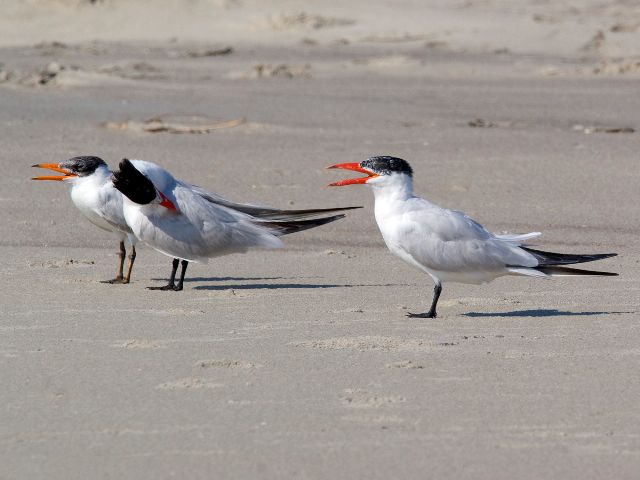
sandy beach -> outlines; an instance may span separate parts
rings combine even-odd
[[[2,387],[0,417],[0,479],[304,478],[367,479],[636,479],[640,473],[640,206],[640,94],[640,12],[634,2],[585,0],[566,5],[548,1],[286,1],[208,0],[154,2],[35,0],[0,3],[1,229],[0,350]],[[141,244],[130,286],[100,283],[115,275],[117,240],[80,217],[61,182],[31,182],[32,164],[61,161],[76,155],[99,155],[114,168],[123,157],[152,160],[184,179],[237,201],[289,208],[364,205],[338,222],[284,238],[287,249],[228,256],[190,267],[184,292],[147,291],[167,280],[171,259]],[[541,279],[505,277],[487,285],[445,284],[437,319],[409,319],[405,313],[429,309],[433,281],[389,253],[374,222],[372,192],[365,186],[326,188],[346,173],[324,169],[330,164],[361,161],[373,154],[406,158],[414,168],[416,193],[440,205],[464,211],[494,232],[544,232],[535,244],[552,252],[620,254],[589,267],[620,273],[620,277]]]

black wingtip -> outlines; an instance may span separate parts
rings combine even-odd
[[[548,275],[555,276],[553,275],[570,276],[619,276],[619,273],[611,272],[597,271],[573,268],[561,266],[542,266],[534,268],[537,270]]]
[[[295,221],[311,219],[320,215],[324,215],[344,211],[365,208],[361,206],[336,207],[317,209],[309,209],[287,210],[244,204],[238,204],[216,196],[209,195],[205,192],[199,192],[200,196],[209,202],[229,208],[236,211],[244,213],[261,220],[270,221]]]
[[[332,216],[306,220],[276,221],[257,220],[253,223],[269,228],[277,236],[289,235],[287,234],[295,233],[327,224],[345,217],[345,214],[338,214]]]
[[[282,216],[301,217],[306,216],[310,216],[326,214],[337,212],[346,211],[364,208],[363,206],[350,206],[348,207],[335,207],[315,209],[289,210],[271,210],[277,215]]]
[[[566,254],[542,251],[525,246],[521,246],[520,248],[533,255],[538,261],[540,266],[567,265],[601,260],[617,256],[617,253],[593,254]]]

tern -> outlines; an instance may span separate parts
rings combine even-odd
[[[104,282],[115,284],[126,284],[130,282],[131,274],[136,255],[135,245],[137,241],[131,229],[125,221],[123,210],[123,195],[113,187],[111,179],[112,174],[104,160],[95,156],[78,156],[57,164],[51,163],[43,163],[32,166],[47,169],[63,174],[61,175],[37,176],[33,180],[63,181],[70,186],[70,195],[73,203],[78,209],[91,223],[104,230],[114,233],[119,238],[119,259],[116,278]],[[131,245],[127,273],[123,272],[126,254],[125,239]]]
[[[334,165],[327,168],[345,169],[363,173],[368,176],[333,182],[330,186],[365,184],[373,188],[375,199],[375,217],[380,231],[389,250],[409,264],[430,275],[435,284],[431,306],[428,312],[407,315],[416,318],[433,318],[437,316],[436,307],[444,282],[454,282],[476,284],[486,283],[504,275],[520,275],[537,277],[590,275],[613,276],[617,273],[584,270],[566,267],[566,265],[588,262],[613,257],[616,253],[584,255],[554,253],[537,250],[523,244],[527,240],[540,236],[540,231],[524,234],[494,234],[462,212],[443,208],[413,194],[413,170],[405,160],[389,156],[373,156],[359,163],[345,163]]]
[[[165,169],[151,162],[125,159],[119,165],[119,170],[113,173],[113,184],[124,196],[123,210],[126,221],[138,239],[160,252],[173,258],[171,275],[167,285],[149,289],[177,291],[182,290],[186,269],[189,262],[207,263],[208,259],[234,253],[243,253],[253,247],[278,248],[283,246],[280,236],[326,224],[345,217],[341,214],[312,218],[317,216],[363,207],[351,207],[299,210],[282,210],[232,202],[218,195],[176,179]],[[179,263],[182,267],[177,285],[175,279]]]

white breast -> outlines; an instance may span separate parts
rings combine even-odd
[[[118,234],[123,238],[131,231],[125,220],[122,205],[122,196],[112,185],[110,179],[110,173],[106,167],[100,167],[93,175],[73,178],[70,192],[71,198],[74,204],[78,209],[91,223],[104,230]]]

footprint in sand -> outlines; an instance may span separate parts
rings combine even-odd
[[[405,55],[391,55],[389,56],[374,57],[354,60],[352,63],[359,66],[363,66],[380,69],[381,73],[393,73],[392,68],[396,68],[410,66],[418,66],[422,63],[418,60]]]
[[[343,396],[341,398],[343,405],[352,408],[378,408],[391,405],[398,403],[402,403],[406,402],[406,398],[401,396],[393,395],[381,395],[362,389],[346,389]]]
[[[31,88],[40,87],[58,87],[95,86],[109,84],[121,84],[129,80],[144,78],[149,73],[128,73],[123,71],[121,75],[115,75],[113,72],[103,71],[99,69],[95,71],[87,70],[75,65],[64,65],[54,61],[41,68],[26,71],[18,70],[11,70],[4,67],[0,66],[0,83],[13,84]]]
[[[262,365],[236,360],[202,360],[197,363],[197,366],[207,369],[248,369],[261,368]]]
[[[361,336],[357,337],[341,337],[293,343],[290,345],[319,349],[329,350],[352,349],[362,351],[369,351],[373,350],[384,351],[408,350],[409,351],[430,351],[433,345],[432,342],[419,339],[409,339],[392,337],[372,336]]]
[[[421,364],[415,363],[411,360],[407,360],[405,361],[395,362],[387,364],[386,363],[386,368],[395,369],[393,368],[404,369],[424,369],[425,367]]]
[[[398,430],[396,429],[407,430],[410,426],[405,418],[394,415],[384,415],[358,414],[356,415],[346,415],[341,417],[341,420],[365,426],[379,428],[383,430],[391,429]]]
[[[224,384],[217,383],[194,377],[185,377],[187,378],[178,379],[162,383],[156,386],[156,389],[163,390],[187,390],[220,388],[224,386]]]
[[[201,115],[179,114],[163,114],[140,121],[129,120],[122,122],[106,122],[102,124],[102,127],[113,130],[126,130],[134,132],[163,133],[186,134],[186,133],[197,134],[209,133],[216,130],[235,127],[247,123],[245,118],[239,118],[228,120],[217,120]]]
[[[91,265],[95,265],[95,261],[91,260],[85,260],[63,259],[59,259],[55,260],[49,260],[42,262],[29,262],[29,267],[55,268],[66,267],[71,267]]]
[[[283,14],[269,17],[267,21],[268,26],[275,30],[295,30],[299,29],[310,30],[318,30],[328,28],[347,26],[355,24],[355,20],[347,18],[332,17],[316,14],[312,14],[304,12],[289,14]]]
[[[166,78],[166,76],[162,74],[159,68],[151,64],[144,62],[136,62],[134,63],[128,63],[102,66],[97,69],[97,73],[106,74],[128,79],[141,80],[157,80]]]
[[[264,64],[260,63],[255,65],[248,71],[232,71],[227,74],[226,77],[232,79],[250,79],[273,78],[283,78],[288,79],[301,78],[306,79],[311,78],[311,65],[307,64],[296,65],[282,64],[278,64],[274,65],[270,64]]]
[[[137,339],[129,339],[122,343],[112,345],[113,348],[136,349],[154,349],[167,348],[168,342],[163,340]]]

